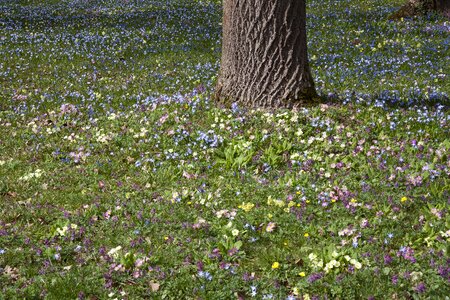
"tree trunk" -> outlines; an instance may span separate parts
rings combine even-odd
[[[223,38],[221,68],[216,89],[216,100],[228,106],[235,102],[247,107],[285,107],[289,108],[317,101],[315,89],[308,62],[306,34],[306,7],[305,0],[224,0],[223,23]]]
[[[390,19],[399,19],[405,17],[409,17],[426,14],[428,12],[433,11],[437,11],[450,18],[450,0],[409,0],[405,5],[400,8],[397,12],[390,16]]]

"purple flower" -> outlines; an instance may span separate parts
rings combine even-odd
[[[391,264],[393,260],[391,256],[388,254],[387,253],[384,257],[384,264],[387,265]]]
[[[397,275],[393,275],[391,279],[392,284],[397,285],[398,281],[398,276]]]
[[[318,280],[322,278],[323,277],[323,273],[314,273],[309,276],[307,280],[309,283],[313,283]]]
[[[203,271],[203,268],[204,266],[202,261],[198,261],[196,265],[197,265],[198,272],[199,271]]]
[[[235,255],[238,251],[239,250],[235,247],[234,247],[228,251],[228,255],[231,256]]]
[[[412,248],[408,247],[401,247],[397,253],[398,258],[399,257],[402,257],[407,260],[408,260],[413,263],[417,262],[414,256],[414,251]]]
[[[415,291],[418,293],[424,293],[426,291],[426,287],[424,283],[422,282],[421,282],[415,287]]]
[[[219,258],[219,260],[221,256],[220,251],[218,248],[215,248],[209,255],[210,258]]]

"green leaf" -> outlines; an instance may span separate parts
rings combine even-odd
[[[240,241],[238,241],[234,243],[234,247],[239,250],[242,246],[243,244],[243,242],[239,240]]]

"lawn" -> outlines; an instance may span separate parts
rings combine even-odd
[[[235,105],[229,110],[216,105],[211,97],[220,62],[221,39],[221,6],[218,1],[68,0],[0,0],[0,299],[251,299],[447,299],[450,292],[450,211],[450,22],[436,15],[390,22],[386,18],[402,4],[403,0],[382,0],[308,1],[308,40],[310,61],[317,88],[325,104],[293,111],[248,109]]]

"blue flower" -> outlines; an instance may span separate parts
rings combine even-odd
[[[258,287],[254,286],[249,287],[251,288],[251,296],[254,297],[256,296],[257,292],[257,288]]]

